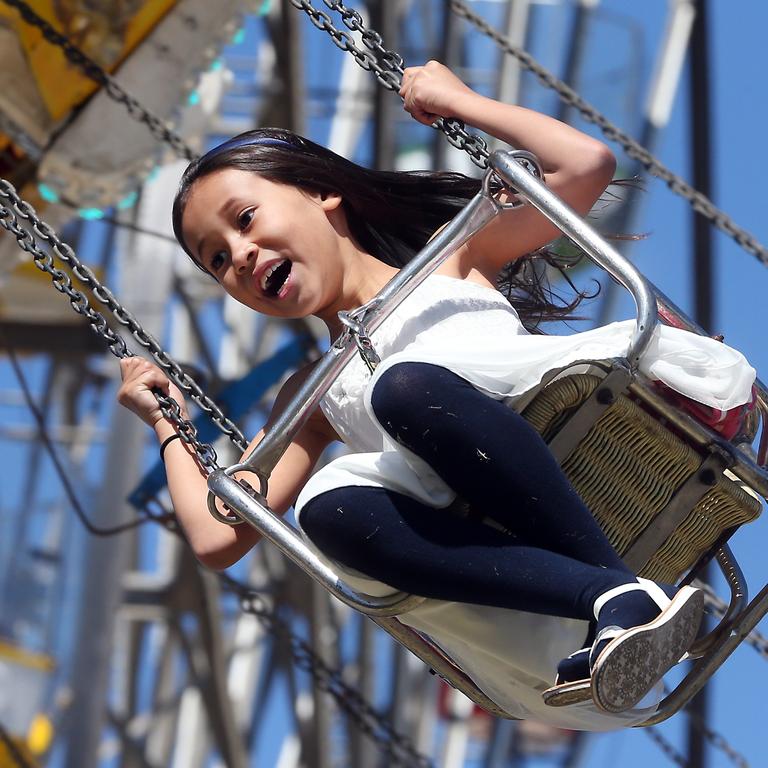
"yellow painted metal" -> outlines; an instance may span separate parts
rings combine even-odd
[[[9,662],[33,669],[44,671],[50,671],[54,669],[55,664],[52,658],[45,654],[32,652],[0,639],[0,661],[5,661]]]
[[[140,44],[162,18],[175,4],[176,0],[145,0],[136,14],[122,18],[118,11],[121,3],[115,1],[99,4],[100,13],[90,9],[95,5],[81,0],[28,0],[31,7],[82,50],[107,70],[112,71]],[[37,29],[23,22],[15,11],[0,3],[0,18],[5,17],[15,26],[41,95],[52,118],[58,121],[97,89],[97,84],[68,62],[59,48],[47,42]]]
[[[19,764],[18,760],[15,758],[4,744],[0,741],[0,768],[18,768]],[[23,739],[11,737],[17,749],[24,758],[26,764],[33,768],[36,768],[39,764],[33,757]]]

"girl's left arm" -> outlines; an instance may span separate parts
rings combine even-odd
[[[406,110],[418,121],[429,125],[439,117],[455,117],[494,136],[516,148],[531,151],[537,156],[544,170],[547,186],[579,214],[585,216],[611,181],[616,165],[612,152],[601,142],[553,118],[521,107],[501,103],[474,92],[441,63],[431,61],[423,66],[406,68],[400,93],[404,99]],[[558,236],[560,231],[532,206],[528,205],[501,214],[476,235],[463,250],[462,269],[467,272],[474,266],[491,281],[506,263],[537,249]]]

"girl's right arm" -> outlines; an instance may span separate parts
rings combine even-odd
[[[224,569],[238,560],[258,542],[260,534],[248,524],[230,526],[213,519],[207,508],[207,485],[205,473],[197,462],[191,449],[181,440],[173,440],[167,445],[164,456],[168,485],[175,513],[197,558],[206,566],[215,569]],[[336,437],[320,411],[316,411],[291,443],[270,476],[267,497],[270,508],[282,516],[293,504],[323,451]],[[167,378],[160,369],[143,359],[134,357],[121,360],[122,385],[118,394],[119,402],[134,412],[154,430],[160,443],[176,433],[172,424],[165,419],[151,390],[154,386],[175,398],[181,407],[183,416],[188,418],[182,394]],[[273,422],[290,401],[310,370],[307,366],[288,378],[278,395],[267,423],[250,444],[246,454],[260,441]],[[241,477],[252,482],[255,478],[244,472]]]

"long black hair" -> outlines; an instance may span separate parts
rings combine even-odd
[[[182,236],[182,217],[193,185],[199,179],[221,169],[230,168],[254,172],[271,181],[288,184],[314,192],[340,194],[351,234],[361,247],[385,263],[395,267],[402,267],[420,251],[437,229],[453,218],[480,189],[480,181],[459,173],[422,171],[393,172],[368,169],[350,161],[324,147],[284,129],[260,128],[239,135],[190,164],[183,175],[173,204],[173,227],[176,238],[187,253],[192,255]],[[575,296],[570,302],[556,295],[549,286],[546,264],[562,271],[571,264],[548,249],[542,249],[510,263],[499,275],[498,287],[513,305],[527,329],[534,331],[543,320],[574,319],[573,311],[588,294],[574,290]]]

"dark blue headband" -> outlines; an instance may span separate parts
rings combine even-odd
[[[295,148],[295,145],[285,140],[273,137],[258,137],[240,136],[228,140],[208,151],[201,160],[207,159],[220,153],[245,146],[279,146],[291,148]]]

